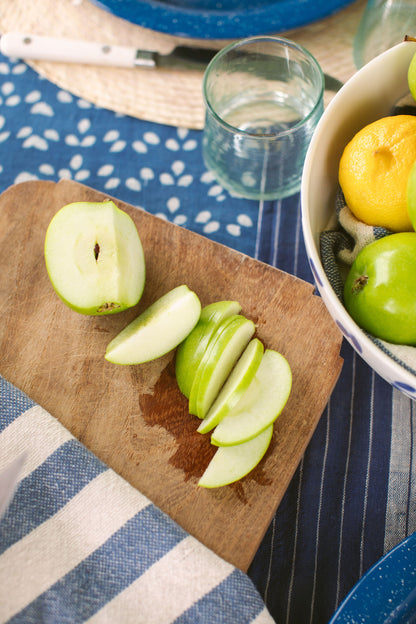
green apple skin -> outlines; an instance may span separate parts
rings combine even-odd
[[[105,357],[110,362],[121,365],[131,365],[144,363],[158,358],[173,350],[181,343],[197,324],[201,310],[201,305],[198,296],[185,285],[181,285],[171,290],[156,301],[126,327],[108,344]]]
[[[344,288],[344,301],[347,310],[356,323],[364,330],[378,338],[394,344],[416,345],[416,232],[406,232],[389,235],[366,246],[357,256],[349,271]]]
[[[246,442],[238,445],[218,448],[215,454],[198,483],[199,486],[207,488],[216,488],[225,486],[243,478],[257,466],[264,456],[271,442],[273,431],[273,426],[272,424],[257,436]]]
[[[410,219],[414,230],[416,230],[416,162],[415,162],[410,172],[407,185],[407,206]],[[414,72],[416,73],[416,68]],[[416,81],[416,74],[415,78]]]
[[[60,209],[51,220],[45,236],[44,253],[47,271],[54,290],[64,303],[77,312],[88,315],[102,315],[120,312],[137,304],[142,295],[145,282],[145,260],[142,245],[135,224],[128,214],[120,209],[111,201],[102,202],[77,202],[69,204]]]
[[[210,341],[197,369],[191,389],[189,400],[189,412],[201,419],[205,417],[209,409],[242,353],[255,332],[255,325],[252,321],[241,315],[234,315],[223,321]]]
[[[409,65],[408,72],[408,83],[410,91],[415,101],[416,101],[416,54],[414,54]]]
[[[218,424],[211,437],[212,444],[219,446],[229,446],[241,444],[257,436],[265,429],[272,425],[281,413],[287,402],[290,395],[292,384],[292,373],[288,362],[284,356],[276,351],[270,349],[266,349],[262,358],[260,365],[252,382],[246,392],[231,412]]]
[[[219,301],[208,304],[202,308],[200,318],[196,326],[191,333],[179,346],[176,353],[175,364],[175,370],[176,378],[179,388],[186,398],[189,398],[195,372],[203,355],[211,337],[218,327],[221,322],[232,315],[238,314],[241,310],[241,305],[236,301]]]
[[[264,353],[264,346],[258,338],[254,338],[250,342],[241,356],[208,412],[198,428],[199,433],[204,434],[212,430],[231,410],[238,402],[248,388],[254,377],[257,371]]]

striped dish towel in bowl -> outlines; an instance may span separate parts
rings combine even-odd
[[[0,522],[0,622],[27,624],[90,622],[118,624],[160,624],[176,622],[193,624],[219,622],[226,624],[248,623],[267,624],[273,621],[256,589],[247,575],[223,560],[188,534],[137,490],[104,464],[65,429],[57,420],[10,383],[0,376],[0,472],[24,452],[25,460],[14,495]]]
[[[384,228],[370,226],[358,220],[351,212],[345,201],[342,191],[339,189],[336,197],[335,208],[337,219],[337,227],[333,227],[322,232],[320,238],[320,251],[323,268],[333,289],[339,300],[343,303],[343,293],[345,280],[350,267],[360,251],[367,245],[392,233]],[[383,351],[407,370],[416,375],[416,347],[410,346],[393,344],[375,337],[367,333],[366,335]]]

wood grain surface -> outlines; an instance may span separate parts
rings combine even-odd
[[[0,196],[0,373],[53,415],[103,461],[149,498],[187,531],[226,560],[246,572],[310,439],[341,370],[342,360],[339,354],[342,337],[312,285],[249,257],[117,200],[117,205],[131,215],[137,226],[145,252],[147,276],[143,297],[134,309],[106,317],[88,317],[72,311],[63,304],[53,291],[46,272],[43,254],[44,235],[51,218],[64,205],[73,201],[102,201],[106,195],[72,181],[49,182],[35,181],[12,186]],[[214,452],[209,442],[209,434],[202,436],[196,432],[199,420],[187,413],[187,402],[178,389],[174,378],[174,352],[153,362],[135,366],[118,366],[105,361],[104,354],[108,342],[141,311],[165,292],[184,282],[199,295],[202,305],[221,299],[238,299],[243,313],[257,324],[256,334],[268,348],[277,349],[287,357],[293,371],[293,389],[287,405],[276,423],[271,446],[259,466],[239,483],[215,490],[200,489],[197,483]]]

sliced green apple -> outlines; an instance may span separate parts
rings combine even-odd
[[[218,448],[215,454],[198,483],[198,485],[207,488],[215,488],[224,486],[234,482],[244,477],[255,468],[264,456],[270,444],[273,432],[273,425],[270,425],[257,436],[244,443],[233,446],[226,446]]]
[[[112,363],[124,365],[133,364],[138,364],[158,358],[172,350],[192,331],[198,321],[201,310],[201,305],[198,296],[185,285],[181,285],[168,292],[155,302],[118,334],[109,344],[106,351],[105,358]]]
[[[259,339],[255,338],[250,342],[241,356],[209,410],[206,416],[198,428],[198,432],[203,434],[212,430],[231,410],[236,405],[248,388],[256,373],[261,361],[264,351],[263,345]]]
[[[211,437],[211,442],[218,446],[227,446],[241,444],[255,437],[275,421],[285,406],[290,394],[292,383],[292,376],[289,364],[284,356],[274,350],[266,349],[261,362],[252,383],[254,388],[253,392],[250,385],[247,391],[248,396],[244,395],[231,412],[218,424]]]
[[[182,393],[188,398],[190,393],[195,372],[211,337],[218,327],[221,322],[232,315],[238,314],[241,310],[241,305],[236,301],[219,301],[206,305],[202,309],[199,321],[187,338],[180,344],[177,350],[175,364],[175,372],[178,385]]]
[[[233,315],[221,323],[208,345],[196,371],[189,398],[189,411],[200,418],[204,418],[221,388],[228,377],[237,361],[255,332],[255,323],[241,315]]]
[[[66,205],[57,212],[49,224],[45,238],[44,251],[46,266],[51,283],[58,296],[70,307],[80,313],[91,315],[99,315],[119,312],[137,304],[143,292],[145,280],[145,262],[142,245],[135,225],[129,214],[119,209],[111,200],[102,202],[77,202]]]

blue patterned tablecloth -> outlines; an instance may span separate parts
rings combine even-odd
[[[306,452],[249,570],[249,576],[259,591],[276,622],[284,624],[326,623],[357,580],[385,553],[416,529],[416,419],[413,402],[382,381],[344,341],[341,352],[344,362],[342,373]],[[41,78],[24,63],[11,61],[0,56],[0,192],[15,183],[31,179],[52,180],[71,178],[280,268],[312,283],[312,278],[303,244],[298,196],[276,202],[258,202],[233,198],[219,186],[203,165],[200,132],[160,125],[122,116],[93,106]]]

